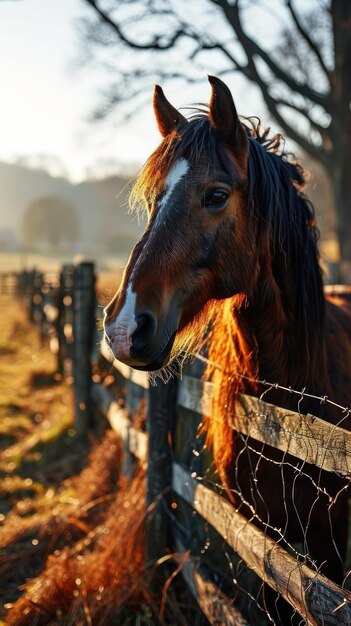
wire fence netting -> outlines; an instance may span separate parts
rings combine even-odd
[[[349,500],[351,437],[347,430],[350,410],[326,396],[316,396],[305,389],[299,390],[262,380],[260,398],[242,398],[247,417],[236,425],[234,416],[227,416],[233,427],[233,457],[226,473],[226,484],[220,481],[204,436],[202,418],[198,413],[183,407],[178,408],[175,459],[188,468],[190,477],[183,478],[184,489],[190,492],[186,505],[180,496],[173,501],[169,514],[171,523],[184,542],[198,559],[210,564],[220,587],[241,610],[251,624],[296,624],[321,623],[346,623],[350,619],[351,545],[349,538]],[[218,511],[203,516],[200,502],[190,504],[196,482],[223,496],[233,507],[232,514]],[[340,586],[339,594],[327,598],[326,606],[313,600],[313,586],[324,582],[324,576]],[[308,414],[311,400],[314,407],[321,406],[324,417],[333,412],[333,425]],[[289,395],[289,410],[279,410],[274,405],[277,390]],[[219,531],[213,529],[213,520]],[[253,555],[246,558],[251,549]]]

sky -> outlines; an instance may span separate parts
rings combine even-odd
[[[79,0],[22,0],[16,1],[2,0],[0,4],[0,74],[1,78],[0,131],[0,160],[13,161],[20,156],[44,154],[56,157],[61,160],[72,179],[84,178],[86,169],[91,168],[98,159],[116,158],[118,146],[124,139],[124,132],[113,138],[108,136],[108,129],[94,126],[87,121],[99,88],[99,77],[97,72],[91,73],[76,68],[79,55],[79,36],[75,21],[87,12],[86,6]],[[138,134],[137,127],[129,133],[130,153],[126,156],[129,161],[138,160],[137,143]]]
[[[51,157],[51,171],[59,175],[62,166],[55,164],[55,158],[60,161],[69,178],[77,182],[98,169],[99,162],[113,160],[130,170],[144,162],[160,140],[151,109],[152,86],[150,84],[150,104],[127,124],[117,125],[108,119],[101,123],[89,123],[89,118],[103,88],[102,74],[97,67],[80,68],[77,62],[82,52],[77,26],[77,19],[90,13],[89,7],[81,0],[0,0],[0,68],[1,88],[0,119],[0,160],[11,162],[43,154]],[[181,90],[171,86],[166,93],[176,107],[193,102],[208,101],[209,89],[206,79],[203,84]],[[253,103],[254,91],[239,76],[230,80],[235,83],[240,94],[240,112],[262,115],[263,107],[255,97]]]
[[[150,125],[146,128],[141,120],[135,119],[128,129],[113,129],[113,135],[108,124],[92,124],[88,120],[102,86],[97,69],[92,72],[77,67],[80,51],[79,36],[76,21],[87,12],[87,7],[79,0],[2,0],[0,4],[0,66],[1,88],[0,121],[0,159],[6,161],[16,161],[19,157],[43,154],[58,158],[74,181],[85,177],[87,169],[92,169],[98,160],[112,160],[141,163],[158,141],[157,128]],[[143,146],[140,145],[140,134],[143,130]],[[120,145],[123,145],[123,159],[120,155]]]

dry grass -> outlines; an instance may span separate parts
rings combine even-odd
[[[8,587],[20,583],[19,578],[23,571],[23,564],[27,566],[26,578],[38,574],[38,579],[27,582],[24,596],[14,604],[7,617],[7,622],[13,624],[32,623],[35,617],[41,623],[48,623],[48,616],[66,616],[69,612],[67,607],[72,605],[69,611],[79,611],[76,590],[81,587],[80,579],[89,595],[89,603],[97,595],[101,594],[102,579],[101,568],[105,566],[106,572],[111,570],[111,561],[105,561],[106,553],[103,558],[103,545],[109,549],[116,544],[112,531],[113,527],[117,525],[117,534],[123,536],[123,523],[120,527],[115,523],[121,518],[123,511],[123,500],[126,496],[126,489],[121,488],[116,498],[115,492],[117,487],[116,472],[120,450],[117,438],[111,431],[107,431],[101,442],[93,448],[86,467],[78,477],[65,481],[60,490],[66,490],[66,498],[60,499],[57,494],[52,494],[52,502],[48,503],[42,520],[34,519],[30,535],[31,542],[24,546],[27,536],[19,518],[11,520],[12,532],[2,538],[7,542],[8,552],[0,562],[0,576]],[[135,504],[128,490],[128,502]],[[142,520],[142,516],[138,515],[138,524]],[[92,557],[93,549],[98,553]],[[140,497],[140,507],[144,503]],[[100,555],[103,559],[99,564]]]
[[[144,489],[143,477],[139,474],[138,478],[130,485],[122,482],[119,490],[109,507],[105,506],[101,522],[90,529],[81,523],[81,516],[76,522],[83,538],[49,556],[44,571],[37,579],[28,583],[24,595],[14,606],[7,616],[7,623],[18,626],[33,623],[47,624],[56,623],[71,625],[80,624],[106,624],[134,622],[135,614],[139,612],[146,598],[152,606],[152,599],[148,596],[143,579],[143,549]]]
[[[49,374],[55,372],[56,365],[54,356],[42,343],[37,329],[29,324],[22,304],[2,295],[0,303],[2,313],[0,321],[0,470],[10,475],[23,464],[40,459],[40,452],[33,453],[34,448],[40,444],[56,439],[60,433],[65,432],[72,426],[72,396],[70,387],[63,383],[57,387],[52,384],[33,389],[33,377],[35,373],[44,371]],[[71,429],[70,436],[74,434]]]
[[[71,387],[63,383],[58,384],[54,375],[56,364],[46,345],[41,344],[38,331],[27,322],[25,313],[17,302],[3,297],[0,302],[3,314],[0,321],[0,537],[0,617],[13,626],[49,624],[58,626],[128,624],[153,625],[205,624],[193,604],[183,593],[176,592],[173,581],[163,596],[167,599],[162,618],[158,618],[160,595],[151,596],[148,583],[149,574],[144,562],[145,481],[142,470],[131,483],[118,475],[121,456],[120,442],[112,431],[90,433],[88,448],[77,440],[73,427]]]

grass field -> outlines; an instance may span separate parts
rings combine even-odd
[[[186,596],[178,596],[171,585],[166,589],[161,616],[159,600],[150,594],[144,557],[145,485],[143,469],[131,482],[118,473],[122,456],[121,442],[100,415],[94,415],[95,426],[89,432],[88,441],[81,442],[74,431],[72,388],[56,375],[56,361],[46,342],[41,340],[39,330],[28,322],[22,303],[10,297],[1,296],[0,303],[2,312],[0,323],[0,622],[12,626],[34,626],[38,625],[63,626],[161,625],[176,626],[191,623],[195,626],[206,623]],[[100,283],[102,289],[109,289],[107,280]]]
[[[65,443],[69,448],[71,436],[75,433],[72,429],[72,396],[70,387],[63,382],[55,381],[55,357],[41,341],[38,330],[29,324],[26,319],[26,313],[19,302],[3,296],[0,300],[2,314],[0,320],[0,435],[1,439],[0,470],[7,473],[7,485],[18,478],[19,474],[24,475],[27,470],[38,474],[38,478],[43,479],[40,473],[40,467],[43,463],[45,452],[37,448],[42,444],[56,440],[65,432],[67,439]],[[54,451],[50,449],[51,456]]]
[[[0,617],[4,618],[7,612],[22,593],[21,587],[27,579],[39,575],[46,566],[49,553],[58,556],[62,548],[73,545],[95,527],[102,515],[101,498],[109,500],[116,490],[117,455],[118,441],[111,431],[104,432],[104,423],[90,435],[88,444],[77,439],[73,425],[73,408],[72,387],[57,378],[55,357],[41,339],[38,329],[30,324],[21,303],[9,297],[1,296],[0,301],[2,314],[0,320],[0,576]],[[94,505],[97,498],[101,509]],[[17,620],[8,623],[22,623]],[[23,623],[37,623],[29,620]]]
[[[31,546],[39,546],[34,536],[50,515],[54,503],[61,507],[73,496],[69,489],[59,490],[62,481],[80,470],[86,454],[76,442],[73,421],[71,388],[63,382],[55,380],[55,357],[41,341],[38,329],[30,325],[26,318],[26,313],[20,303],[3,295],[0,300],[2,314],[0,320],[0,474],[1,478],[0,497],[0,544],[4,552],[1,558],[2,571],[7,557],[6,545],[11,546],[19,538],[30,536]],[[23,571],[23,580],[16,569],[16,560],[11,550],[13,576],[1,586],[4,594],[1,599],[6,606],[18,596],[17,584],[23,582],[26,574],[34,574],[36,570]]]

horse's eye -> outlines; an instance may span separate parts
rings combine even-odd
[[[229,196],[229,191],[223,188],[216,188],[207,191],[205,195],[204,204],[205,208],[211,212],[218,212],[224,209],[227,203]]]

